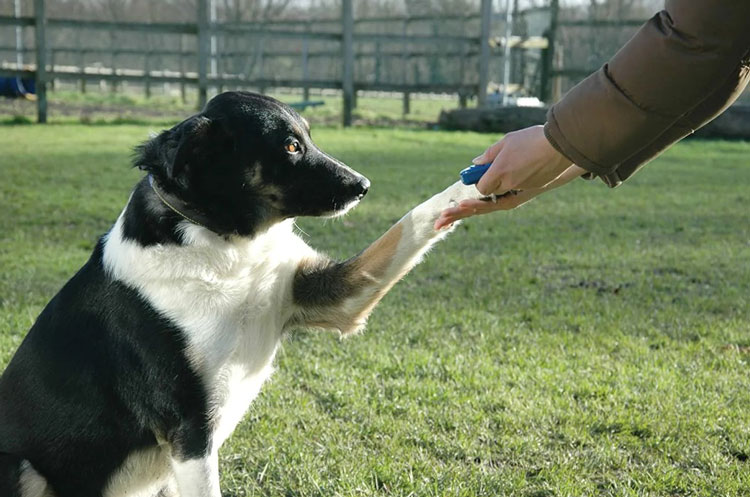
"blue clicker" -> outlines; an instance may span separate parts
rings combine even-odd
[[[462,170],[460,173],[461,180],[463,184],[468,185],[476,184],[485,173],[490,167],[491,163],[480,165],[472,165]]]

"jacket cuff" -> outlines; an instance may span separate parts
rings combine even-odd
[[[603,177],[610,175],[627,159],[649,144],[675,121],[676,117],[656,114],[641,107],[612,80],[607,65],[584,80],[572,89],[548,111],[547,136],[556,148],[581,167]]]
[[[560,128],[554,113],[554,106],[547,111],[547,121],[543,127],[545,136],[552,146],[561,154],[571,161],[571,162],[597,176],[604,175],[611,172],[611,169],[597,163],[589,158],[568,141]]]
[[[619,186],[623,181],[616,171],[608,172],[607,168],[593,162],[580,152],[574,148],[563,138],[560,130],[555,121],[553,110],[550,109],[547,116],[548,120],[544,126],[545,137],[554,148],[572,162],[587,171],[581,178],[591,180],[597,177],[601,178],[604,183],[611,188]]]

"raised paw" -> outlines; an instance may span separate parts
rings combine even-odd
[[[465,185],[459,181],[450,186],[443,191],[437,194],[417,208],[422,211],[422,215],[432,230],[438,230],[438,221],[443,211],[452,207],[455,207],[463,201],[473,199],[479,199],[484,196],[476,189],[474,185]],[[449,226],[440,226],[440,228],[446,228]]]
[[[462,182],[458,181],[437,195],[448,202],[442,207],[445,208],[457,204],[464,200],[473,199],[478,199],[484,196],[478,191],[474,185],[464,185]]]

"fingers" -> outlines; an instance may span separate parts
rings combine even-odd
[[[564,164],[547,164],[546,162],[534,163],[527,157],[520,157],[518,153],[511,148],[506,147],[497,155],[488,171],[481,177],[476,186],[480,193],[487,195],[494,193],[500,194],[512,190],[521,190],[525,191],[543,188],[558,178],[568,166]]]
[[[491,202],[485,202],[477,200],[466,200],[461,202],[458,206],[444,210],[438,219],[435,223],[434,228],[438,230],[451,225],[456,221],[476,215],[491,212],[486,206],[485,204],[498,205]]]
[[[486,149],[483,153],[472,160],[472,164],[481,165],[493,162],[502,149],[504,143],[504,139],[501,139]]]
[[[472,200],[462,202],[456,207],[444,211],[434,225],[438,230],[460,219],[497,210],[506,210],[515,208],[541,193],[563,184],[580,175],[583,170],[572,165],[571,161],[557,151],[550,143],[544,134],[543,126],[532,126],[506,135],[500,140],[491,146],[481,155],[472,161],[476,164],[491,163],[491,166],[478,182],[475,188],[484,195],[501,194],[513,190],[522,190],[518,195],[505,195],[495,203]]]
[[[571,161],[558,152],[549,142],[545,136],[542,125],[528,128],[507,134],[503,139],[492,146],[481,156],[477,158],[479,162],[485,162],[491,158],[493,164],[477,184],[478,190],[486,195],[492,193],[502,193],[511,189],[526,190],[542,188],[557,180],[559,176],[571,166]]]
[[[514,195],[508,195],[497,199],[496,203],[486,200],[465,200],[461,202],[455,207],[449,208],[442,211],[440,217],[435,221],[434,228],[437,230],[448,227],[458,220],[464,219],[475,215],[479,215],[501,210],[509,210],[517,207],[528,201],[539,193],[524,191]]]
[[[484,195],[489,195],[493,193],[502,193],[512,188],[511,187],[503,184],[503,180],[502,176],[503,172],[505,154],[499,153],[494,159],[491,166],[480,179],[476,186],[477,190]]]

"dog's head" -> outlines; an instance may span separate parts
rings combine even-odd
[[[150,172],[159,188],[210,221],[211,227],[222,234],[250,235],[261,229],[286,218],[300,216],[330,216],[343,213],[357,203],[368,191],[369,181],[339,161],[324,153],[312,142],[307,122],[288,106],[270,97],[246,92],[225,92],[213,98],[202,112],[163,132],[137,149],[136,166]]]

